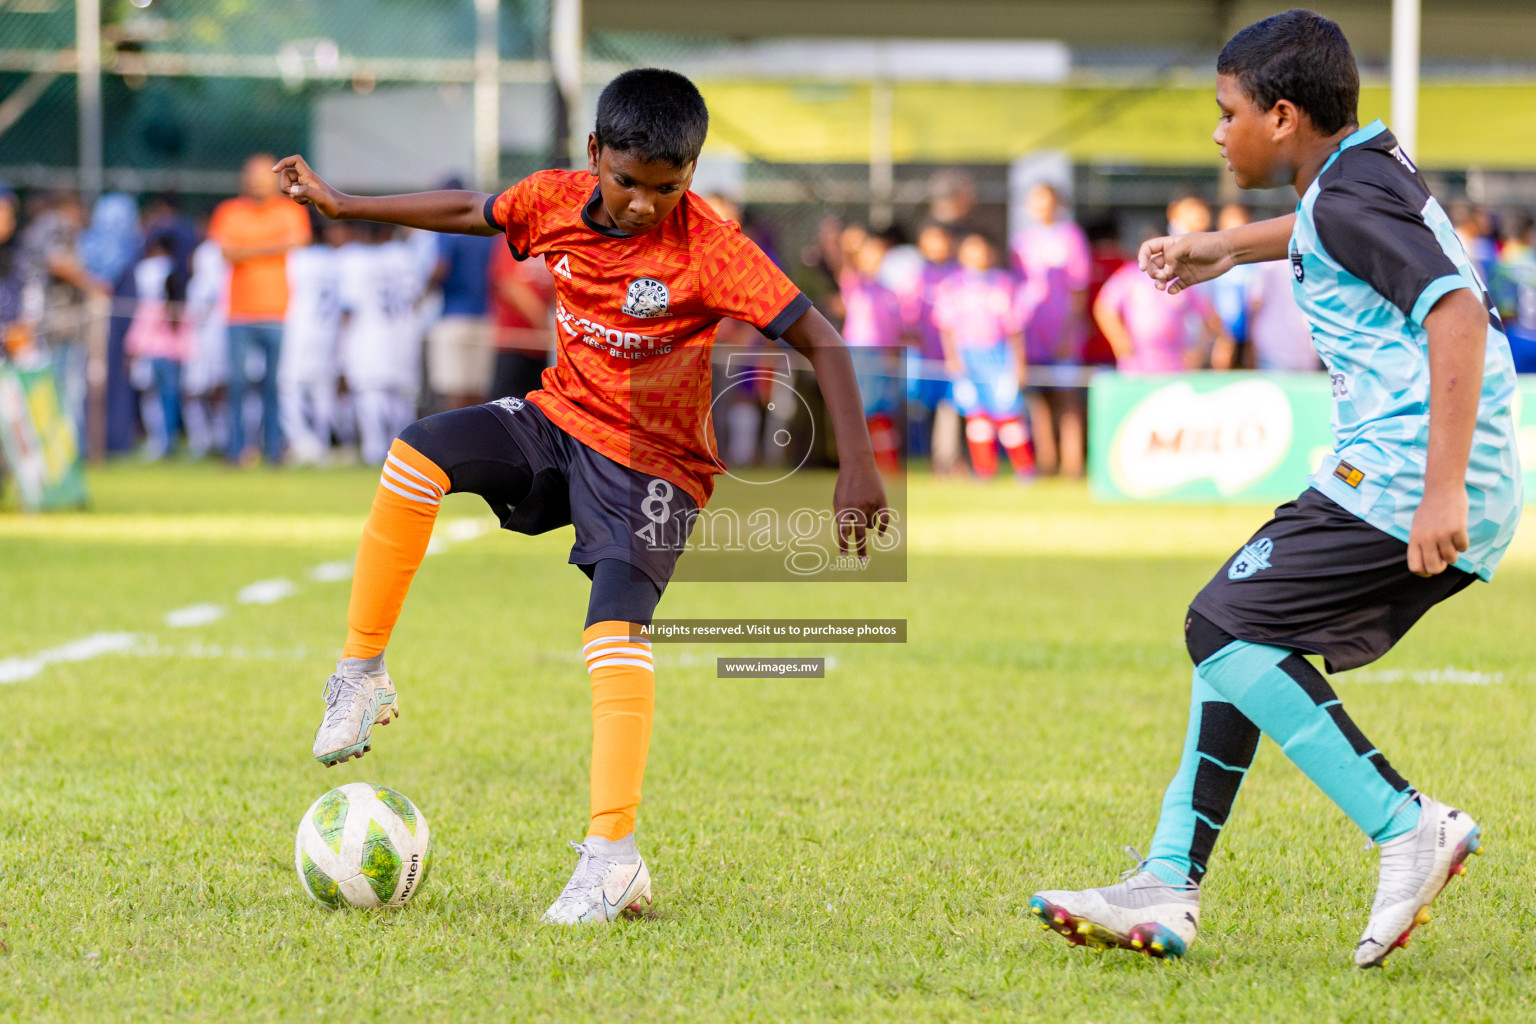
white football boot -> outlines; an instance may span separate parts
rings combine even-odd
[[[1030,898],[1030,910],[1048,930],[1059,932],[1071,943],[1099,949],[1122,948],[1158,958],[1181,958],[1197,936],[1199,913],[1199,887],[1192,882],[1186,885],[1171,885],[1144,868],[1146,862],[1131,850],[1138,862],[1117,885],[1076,891],[1041,891]]]
[[[1405,947],[1414,928],[1431,920],[1428,908],[1452,878],[1466,872],[1465,858],[1482,851],[1479,825],[1464,812],[1420,795],[1421,812],[1418,825],[1412,831],[1380,845],[1381,860],[1378,886],[1367,926],[1355,952],[1355,964],[1362,968],[1379,967],[1395,949]]]
[[[575,871],[561,894],[543,915],[543,922],[564,925],[613,922],[627,909],[637,909],[651,902],[651,881],[648,869],[636,849],[634,833],[614,841],[589,836],[583,843],[570,843],[580,854]]]
[[[385,725],[398,715],[398,696],[381,654],[369,659],[345,658],[337,664],[336,672],[329,677],[322,691],[327,707],[323,720],[315,736],[313,754],[317,760],[329,767],[365,753],[371,748],[371,730],[374,725]]]

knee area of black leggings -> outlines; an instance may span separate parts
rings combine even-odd
[[[640,570],[621,559],[605,558],[596,563],[579,565],[592,581],[586,626],[602,621],[621,621],[649,623],[664,589],[653,581]]]
[[[1237,639],[1191,608],[1187,615],[1185,626],[1186,647],[1193,664],[1198,666],[1217,652]]]
[[[442,467],[442,453],[437,450],[440,446],[433,432],[426,425],[426,419],[419,419],[410,424],[398,435],[398,439],[437,466]]]
[[[515,504],[525,496],[532,482],[533,472],[523,451],[495,414],[483,405],[439,413],[416,421],[400,433],[399,438],[439,468],[450,479],[450,493],[464,492],[480,494],[489,501]]]

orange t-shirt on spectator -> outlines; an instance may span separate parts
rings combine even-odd
[[[304,208],[284,197],[276,196],[260,201],[241,196],[220,203],[210,220],[208,236],[221,246],[238,249],[261,249],[284,245],[295,246],[307,244],[311,239],[308,215]],[[232,264],[230,274],[228,315],[230,322],[283,321],[288,299],[286,253],[258,257]]]

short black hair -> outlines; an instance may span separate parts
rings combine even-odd
[[[1270,110],[1283,97],[1305,112],[1318,130],[1328,136],[1358,122],[1359,74],[1349,43],[1336,23],[1312,10],[1294,9],[1264,19],[1239,31],[1222,49],[1217,62],[1217,74],[1233,76],[1250,99],[1262,110]]]
[[[635,154],[647,161],[661,161],[679,169],[698,160],[708,129],[708,112],[701,94],[688,78],[676,72],[654,68],[641,68],[621,73],[605,87],[598,100],[595,132],[598,146]]]

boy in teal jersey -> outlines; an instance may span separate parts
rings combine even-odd
[[[1301,496],[1281,508],[1191,602],[1185,638],[1195,666],[1190,720],[1181,764],[1166,793],[1150,853],[1126,882],[1093,890],[1037,892],[1030,908],[1048,926],[1080,944],[1123,947],[1159,956],[1182,956],[1198,930],[1200,887],[1212,849],[1264,733],[1382,850],[1378,889],[1354,963],[1376,967],[1428,917],[1428,906],[1480,845],[1480,830],[1468,814],[1416,792],[1348,716],[1325,678],[1303,655],[1321,655],[1330,672],[1358,667],[1381,657],[1432,606],[1493,572],[1513,536],[1522,502],[1512,414],[1515,378],[1508,342],[1476,271],[1411,160],[1381,123],[1357,126],[1358,73],[1348,44],[1336,24],[1310,11],[1294,10],[1261,21],[1236,34],[1219,57],[1217,99],[1221,114],[1214,138],[1241,188],[1294,187],[1301,198],[1296,214],[1227,231],[1150,240],[1139,252],[1140,267],[1171,293],[1217,276],[1238,264],[1290,258],[1296,294],[1332,380],[1334,448]]]

